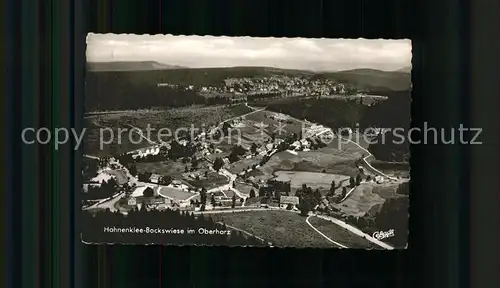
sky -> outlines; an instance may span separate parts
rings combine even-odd
[[[87,62],[141,61],[156,61],[164,64],[181,66],[191,68],[215,67],[260,66],[317,71],[335,71],[362,68],[369,68],[390,71],[411,66],[411,40],[357,39],[341,39],[279,38],[230,37],[196,36],[148,35],[120,34],[98,34],[90,33],[87,37]]]

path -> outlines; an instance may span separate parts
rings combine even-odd
[[[287,210],[283,210],[277,207],[271,207],[267,208],[248,208],[240,209],[242,208],[234,209],[229,208],[225,209],[210,210],[202,211],[197,211],[191,212],[195,215],[206,214],[215,214],[236,213],[249,212],[260,211],[281,210],[295,213],[299,213],[298,212]]]
[[[100,158],[99,157],[85,154],[83,156],[90,159],[99,160]]]
[[[326,220],[338,225],[359,236],[363,237],[367,240],[379,246],[388,250],[392,250],[395,248],[394,247],[386,243],[376,239],[370,235],[353,226],[346,223],[336,218],[329,216],[315,214],[313,215],[321,219]]]
[[[248,103],[245,103],[245,106],[253,110],[254,111],[245,114],[233,117],[225,120],[221,122],[216,126],[218,126],[226,122],[241,118],[258,112],[263,111],[266,109],[264,108],[259,108],[253,107],[248,105]]]
[[[356,186],[350,189],[346,194],[339,202],[340,203],[347,199],[348,197],[348,196],[360,185]],[[366,182],[367,181],[361,181],[360,184],[362,184]]]
[[[152,139],[148,138],[145,136],[144,135],[141,129],[137,127],[130,124],[127,124],[127,126],[132,127],[130,128],[135,129],[137,130],[140,137],[145,140],[149,142],[149,144],[153,144],[158,145],[160,144],[156,142],[151,140]]]
[[[320,231],[312,225],[309,221],[309,218],[313,215],[309,215],[306,219],[305,222],[313,229],[319,234],[327,240],[332,243],[342,248],[348,248],[348,247],[339,243],[335,241],[334,241]]]

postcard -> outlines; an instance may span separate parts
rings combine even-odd
[[[406,249],[408,242],[409,197],[410,177],[408,131],[410,127],[411,99],[411,40],[404,39],[327,39],[108,34],[89,34],[87,38],[83,158],[81,195],[83,216],[81,239],[86,244],[140,244],[279,247],[303,248]]]

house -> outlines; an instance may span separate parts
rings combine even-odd
[[[305,139],[301,139],[300,142],[301,145],[307,147],[310,145],[309,141],[308,141]]]
[[[88,192],[89,187],[100,187],[101,183],[91,183],[87,184],[83,184],[83,190],[84,192]]]
[[[130,206],[136,206],[137,204],[136,198],[135,197],[131,197],[130,199],[129,197],[127,204]]]
[[[293,205],[294,206],[299,204],[299,198],[295,196],[280,196],[280,205],[285,207],[289,204]]]
[[[161,211],[164,210],[168,209],[168,206],[165,204],[158,204],[156,208],[156,209]]]
[[[149,179],[151,183],[153,183],[158,184],[161,177],[160,175],[156,174],[152,174]]]
[[[289,146],[293,149],[298,149],[301,145],[299,141],[294,141],[296,142],[294,142]]]

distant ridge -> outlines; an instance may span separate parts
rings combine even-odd
[[[396,72],[411,73],[412,69],[412,67],[410,66],[406,67],[405,67],[398,70],[396,70]]]
[[[159,63],[155,61],[139,61],[135,62],[131,61],[120,61],[116,62],[87,62],[87,70],[93,72],[116,71],[139,71],[158,70],[181,69],[185,67],[183,67],[174,65],[170,65]]]

